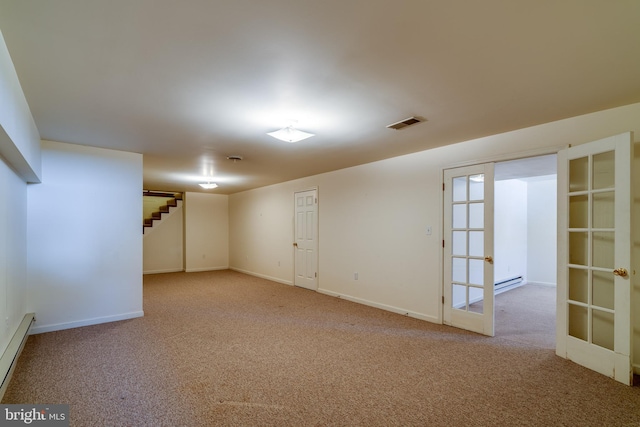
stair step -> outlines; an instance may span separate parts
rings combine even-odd
[[[153,227],[153,222],[156,220],[162,220],[162,213],[170,213],[172,207],[178,207],[178,202],[183,200],[182,194],[178,193],[179,194],[174,194],[174,198],[168,198],[165,205],[158,207],[158,211],[152,213],[151,218],[147,218],[143,220],[143,234],[146,227]]]

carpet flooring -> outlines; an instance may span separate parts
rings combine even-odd
[[[556,287],[531,284],[526,284],[499,294],[495,296],[495,336],[537,347],[555,350],[556,318]]]
[[[144,313],[142,318],[30,336],[2,403],[70,403],[71,426],[640,426],[640,389],[623,385],[556,356],[553,350],[537,339],[518,339],[516,326],[498,327],[498,335],[492,338],[383,311],[299,288],[292,287],[226,270],[210,272],[149,275],[144,278]]]

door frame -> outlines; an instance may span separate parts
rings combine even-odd
[[[566,161],[566,153],[571,144],[518,152],[451,164],[440,168],[440,175],[444,187],[444,170],[487,163],[515,160],[530,157],[552,154],[557,155],[558,162]],[[567,359],[566,326],[567,283],[561,276],[560,268],[558,266],[556,290],[556,354],[563,358]],[[557,212],[566,212],[567,206],[567,179],[566,172],[559,169],[557,173]],[[443,300],[445,287],[444,278],[444,248],[440,252],[440,293],[439,298]],[[557,263],[565,256],[567,241],[561,238],[559,233],[557,252]],[[444,238],[444,190],[440,201],[441,242]],[[440,323],[444,324],[444,301],[439,308]],[[634,172],[632,168],[631,183],[640,175],[640,171]],[[633,358],[631,364],[634,373],[640,374],[640,367],[633,364]],[[636,235],[640,235],[639,231],[635,231],[632,224],[632,238]],[[632,188],[632,197],[639,193]],[[637,257],[635,253],[631,253],[632,260]],[[631,144],[637,144],[632,139]],[[558,232],[560,225],[560,218],[558,224]],[[630,344],[633,348],[633,339]]]
[[[444,211],[445,207],[444,203],[445,199],[444,184],[445,186],[444,173],[445,170],[454,169],[462,167],[473,166],[488,163],[496,163],[553,154],[557,155],[564,149],[568,148],[570,144],[562,145],[523,151],[492,156],[480,159],[454,163],[448,165],[440,168],[441,186],[443,190],[439,201],[440,205],[439,214],[440,212],[440,234],[441,250],[439,251],[440,263],[440,284],[438,297],[442,302],[439,306],[439,314],[440,324],[444,324],[444,315],[445,275],[444,248],[442,244],[445,238],[444,233]],[[557,283],[557,289],[556,301],[558,301],[560,289],[559,288],[560,283]],[[556,335],[556,347],[558,341]],[[557,208],[560,209],[560,204]]]
[[[296,207],[295,200],[296,194],[309,191],[315,191],[317,200],[316,207],[315,236],[316,236],[315,243],[315,263],[317,272],[317,276],[315,282],[315,292],[320,288],[320,281],[319,248],[319,211],[320,213],[319,204],[320,201],[319,186],[306,187],[308,188],[298,189],[293,191],[293,207],[292,230],[292,242],[295,243],[296,235]],[[292,285],[295,286],[296,280],[296,251],[292,245]]]

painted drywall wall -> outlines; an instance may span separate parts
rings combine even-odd
[[[499,282],[519,276],[523,277],[525,283],[527,279],[527,243],[528,239],[527,232],[527,182],[517,179],[496,181],[494,185],[494,282]]]
[[[230,196],[230,244],[231,266],[235,269],[289,283],[293,281],[293,192],[319,186],[319,291],[343,297],[420,317],[435,311],[434,321],[437,317],[439,304],[429,294],[429,288],[424,284],[428,277],[439,282],[439,265],[430,270],[430,258],[439,260],[441,243],[438,232],[440,217],[438,208],[431,214],[427,213],[429,204],[440,206],[441,188],[430,198],[422,183],[441,181],[441,172],[428,156],[404,156],[383,162],[378,162],[241,193]],[[429,224],[436,231],[430,236],[425,233]]]
[[[0,355],[3,354],[27,311],[26,305],[27,273],[27,182],[39,182],[41,173],[40,137],[27,103],[1,32],[0,33],[0,98]]]
[[[224,269],[229,268],[229,221],[228,196],[224,195],[188,192],[184,196],[185,232],[185,271],[190,272]]]
[[[408,155],[231,195],[229,199],[230,223],[230,266],[235,269],[290,284],[293,276],[293,192],[316,186],[319,190],[319,291],[436,322],[441,322],[441,261],[442,233],[441,229],[442,169],[491,160],[505,160],[537,154],[551,153],[568,144],[575,145],[632,130],[640,136],[640,103],[612,109]],[[424,230],[431,225],[434,234],[428,236]],[[358,272],[358,280],[354,280],[354,272]]]
[[[555,176],[550,176],[527,179],[527,236],[527,279],[529,283],[553,286],[557,285],[557,180]]]
[[[32,332],[38,333],[142,316],[142,236],[140,219],[142,210],[142,155],[49,141],[42,141],[42,183],[30,185],[27,191],[27,310],[36,312],[37,320]]]
[[[162,273],[184,271],[183,237],[184,233],[183,220],[183,213],[182,202],[176,207],[172,207],[169,213],[163,214],[162,221],[155,221],[153,228],[147,228],[143,236],[143,268],[144,274]]]
[[[229,252],[232,267],[237,270],[282,283],[293,285],[293,229],[294,225],[293,200],[293,192],[306,189],[291,182],[276,186],[271,186],[253,191],[240,193],[230,196],[229,215],[230,238],[229,243]]]
[[[0,156],[5,158],[8,164],[26,182],[39,182],[41,175],[40,140],[39,134],[22,90],[14,67],[3,37],[0,31],[0,94],[2,94],[0,101]]]
[[[0,322],[0,355],[3,354],[20,323],[27,312],[26,307],[27,223],[26,219],[27,207],[27,185],[0,157]]]

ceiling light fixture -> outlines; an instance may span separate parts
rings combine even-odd
[[[215,183],[208,182],[206,183],[200,183],[199,185],[203,188],[208,190],[210,189],[214,189],[218,187],[219,186]]]
[[[290,125],[277,131],[266,133],[269,135],[277,139],[291,143],[294,143],[308,138],[314,136],[314,134],[304,132],[294,128],[292,125]]]

